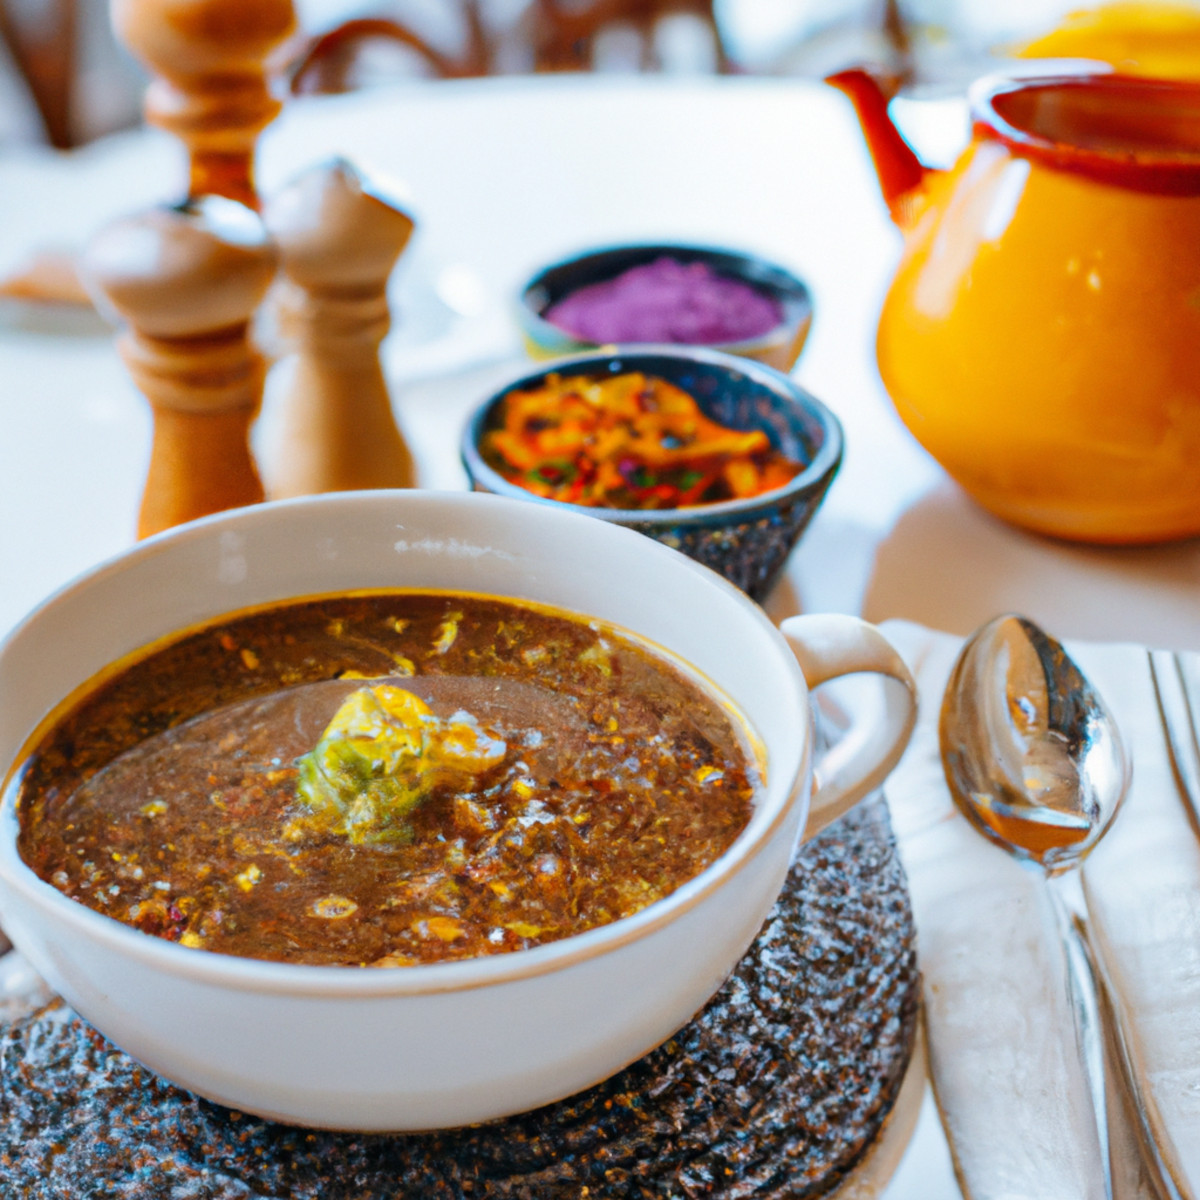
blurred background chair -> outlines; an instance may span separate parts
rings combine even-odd
[[[637,62],[643,70],[663,69],[670,66],[669,30],[685,28],[679,21],[690,19],[711,41],[711,68],[725,73],[731,69],[716,16],[714,0],[594,0],[590,3],[580,3],[576,0],[532,0],[528,24],[536,70],[543,71],[592,70],[597,64],[597,53],[606,37],[623,30],[637,38]]]
[[[715,10],[722,0],[295,0],[303,35],[288,49],[288,75],[295,93],[343,91],[404,77],[448,78],[547,71],[726,71],[734,69]],[[0,0],[0,141],[40,141],[65,149],[138,121],[145,75],[111,35],[107,0]]]
[[[41,141],[54,147],[68,148],[137,122],[144,77],[132,59],[118,47],[109,27],[107,0],[0,0],[0,141]]]
[[[993,0],[295,0],[302,35],[286,50],[285,74],[294,93],[339,92],[403,78],[448,78],[564,71],[761,74],[818,78],[851,65],[869,64],[912,94],[957,91],[1025,43],[1057,30],[1041,53],[1082,52],[1127,62],[1129,44],[1150,48],[1176,74],[1183,54],[1189,75],[1200,71],[1200,0],[1031,0],[998,4]],[[145,75],[116,43],[108,26],[108,0],[0,0],[0,142],[40,140],[57,147],[73,146],[138,121]],[[1068,9],[1091,9],[1080,17],[1066,17]]]
[[[77,15],[76,0],[42,0],[37,4],[8,0],[0,0],[0,37],[15,75],[24,85],[28,99],[32,104],[43,136],[53,146],[64,148],[73,145],[75,140],[72,116],[72,96],[76,69]]]
[[[304,41],[292,75],[292,90],[298,94],[343,91],[406,71],[443,78],[536,72],[611,70],[668,70],[729,71],[731,67],[711,0],[442,0],[436,11],[416,0],[393,0],[390,4],[336,23],[306,22],[306,28],[319,30]]]

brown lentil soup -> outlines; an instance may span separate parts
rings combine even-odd
[[[535,946],[622,918],[673,892],[727,850],[749,819],[758,779],[743,727],[714,695],[663,657],[610,627],[543,607],[479,596],[414,591],[321,598],[235,615],[152,649],[110,674],[52,727],[30,755],[17,780],[21,857],[39,876],[76,901],[153,935],[210,951],[293,963],[396,966],[473,957]],[[404,702],[420,729],[440,729],[441,753],[468,754],[412,791],[382,824],[362,823],[358,797],[337,808],[332,822],[305,800],[302,777],[328,739],[349,708],[374,708],[377,695]]]

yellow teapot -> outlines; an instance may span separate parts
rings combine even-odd
[[[1200,84],[1103,73],[983,80],[971,91],[972,142],[952,169],[924,168],[888,117],[887,97],[871,75],[855,69],[830,78],[855,103],[892,217],[906,235],[903,256],[881,312],[877,342],[880,374],[902,420],[920,442],[979,504],[1016,525],[1073,540],[1116,543],[1161,541],[1200,534]]]

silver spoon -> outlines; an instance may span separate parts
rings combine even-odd
[[[1103,701],[1059,643],[1026,618],[1007,614],[984,625],[965,644],[951,672],[940,713],[939,738],[947,783],[956,806],[982,834],[1020,860],[1043,870],[1064,943],[1075,1030],[1095,1109],[1103,1161],[1109,1164],[1108,1117],[1104,1069],[1106,1044],[1111,1046],[1130,1109],[1145,1175],[1160,1200],[1181,1200],[1188,1195],[1173,1179],[1151,1133],[1146,1101],[1132,1068],[1128,1043],[1108,980],[1093,945],[1079,866],[1112,824],[1129,786],[1130,766],[1115,722]],[[1106,1173],[1106,1189],[1112,1197],[1111,1176]]]

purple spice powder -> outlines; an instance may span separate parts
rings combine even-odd
[[[716,273],[701,261],[686,263],[665,256],[629,269],[612,279],[582,287],[550,307],[544,315],[548,321],[579,339],[599,343],[669,343],[707,345],[735,342],[761,336],[780,323],[783,311],[774,300],[747,284]]]

